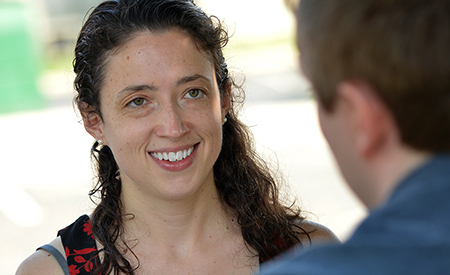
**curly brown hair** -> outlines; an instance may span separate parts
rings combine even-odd
[[[280,201],[276,182],[266,164],[255,152],[252,136],[248,127],[238,119],[236,107],[243,102],[240,90],[229,75],[222,50],[229,38],[227,33],[217,18],[208,16],[190,0],[116,0],[103,2],[92,11],[80,32],[75,49],[74,70],[76,74],[75,87],[78,93],[75,98],[75,103],[85,119],[93,112],[101,117],[100,90],[104,81],[105,68],[108,56],[142,30],[163,31],[174,29],[181,30],[191,37],[199,49],[208,54],[214,64],[219,89],[222,97],[231,86],[231,107],[227,116],[228,121],[223,125],[223,142],[220,154],[213,168],[216,187],[223,203],[236,217],[242,229],[242,234],[248,246],[255,250],[262,261],[267,260],[295,245],[300,244],[299,234],[310,235],[298,225],[303,219],[298,208],[283,205]],[[123,213],[121,198],[121,184],[119,168],[109,147],[100,145],[95,141],[91,151],[98,175],[97,184],[90,193],[91,197],[99,193],[100,200],[90,220],[95,238],[103,245],[104,259],[95,274],[108,274],[112,271],[116,274],[133,274],[136,267],[132,267],[115,246],[123,232],[123,218],[130,213]]]

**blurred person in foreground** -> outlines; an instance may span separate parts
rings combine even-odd
[[[450,0],[302,0],[296,10],[297,24],[297,40],[302,71],[311,82],[317,99],[320,125],[344,177],[357,196],[370,210],[370,214],[358,227],[351,238],[342,245],[331,245],[288,254],[262,268],[262,274],[450,274],[450,49]]]
[[[76,95],[75,101],[81,114],[86,129],[96,140],[92,148],[92,155],[97,168],[98,183],[90,195],[99,196],[99,202],[91,216],[84,215],[71,225],[59,232],[59,237],[36,252],[21,265],[18,274],[252,274],[264,262],[291,247],[306,247],[325,239],[334,240],[335,236],[323,226],[306,221],[297,208],[286,206],[279,200],[277,183],[265,164],[253,150],[250,130],[237,118],[236,108],[239,104],[239,91],[228,72],[222,50],[229,39],[219,20],[208,16],[190,0],[118,0],[104,2],[94,9],[85,23],[77,40],[74,63]]]

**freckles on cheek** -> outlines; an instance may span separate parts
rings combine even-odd
[[[208,127],[212,127],[219,124],[219,120],[217,119],[215,115],[211,115],[211,113],[203,113],[197,118],[201,121],[204,121],[205,123],[205,125],[211,125]]]

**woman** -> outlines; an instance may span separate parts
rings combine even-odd
[[[259,264],[294,246],[308,246],[317,239],[335,239],[334,235],[323,227],[306,222],[297,210],[282,205],[278,200],[277,187],[265,164],[254,152],[249,129],[236,118],[236,98],[233,82],[228,73],[222,50],[228,40],[227,34],[216,18],[210,18],[189,0],[117,0],[103,2],[91,14],[80,32],[75,51],[74,69],[76,74],[75,85],[78,94],[75,99],[87,131],[97,140],[93,145],[92,154],[98,169],[98,182],[91,195],[98,194],[99,202],[93,214],[79,218],[75,223],[59,232],[59,237],[26,260],[19,269],[18,274],[63,274],[60,265],[72,274],[250,274],[257,270]]]

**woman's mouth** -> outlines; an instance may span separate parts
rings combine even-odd
[[[182,160],[190,156],[193,151],[195,147],[196,146],[193,146],[187,149],[181,150],[174,152],[152,152],[151,155],[156,158],[160,160],[164,160],[172,162],[177,162]]]
[[[194,162],[199,143],[197,143],[189,148],[171,151],[170,150],[166,151],[150,152],[150,154],[155,162],[163,169],[167,171],[174,172],[182,171],[186,169],[191,166]]]

